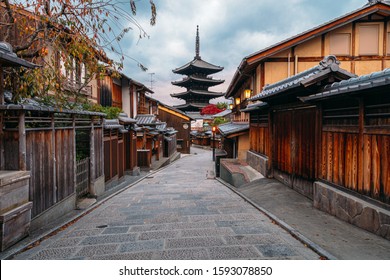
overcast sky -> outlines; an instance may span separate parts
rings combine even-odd
[[[199,25],[200,33],[200,54],[202,59],[213,64],[224,67],[223,71],[213,75],[214,78],[226,80],[224,84],[209,89],[218,92],[225,92],[237,68],[244,57],[287,38],[295,35],[359,8],[366,4],[368,0],[199,0],[154,0],[157,7],[157,23],[152,28],[149,24],[150,12],[147,0],[140,0],[137,4],[138,10],[137,19],[151,37],[147,39],[138,40],[138,35],[136,31],[127,35],[126,39],[121,42],[126,54],[136,59],[148,68],[148,72],[142,72],[134,61],[127,59],[123,72],[128,76],[151,87],[151,76],[153,80],[153,97],[169,105],[179,104],[184,102],[169,95],[183,91],[183,88],[171,85],[171,81],[180,80],[183,76],[175,74],[171,71],[193,60],[195,53],[196,26]]]

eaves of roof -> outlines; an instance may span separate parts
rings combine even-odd
[[[259,101],[259,102],[254,103],[249,105],[244,109],[240,110],[242,112],[250,112],[258,110],[264,109],[269,107],[268,103]]]
[[[340,63],[335,56],[331,55],[325,58],[321,61],[319,65],[302,72],[298,74],[285,79],[273,84],[264,87],[263,91],[249,99],[250,101],[265,100],[282,93],[302,86],[305,88],[318,82],[334,74],[339,76],[343,79],[348,79],[357,76],[344,70],[339,67]]]
[[[153,115],[137,115],[136,119],[137,123],[137,125],[155,125],[156,123],[156,117]]]
[[[172,97],[178,97],[185,96],[190,94],[201,95],[209,96],[213,96],[213,98],[220,97],[221,97],[225,94],[221,92],[214,92],[203,90],[195,90],[191,89],[189,90],[181,93],[171,94]]]
[[[211,71],[210,73],[216,73],[221,71],[225,68],[218,66],[214,65],[205,61],[200,58],[196,58],[196,56],[192,61],[180,67],[173,70],[172,69],[173,73],[180,74],[184,74],[185,71],[189,69],[194,68]]]
[[[179,86],[184,86],[184,88],[186,84],[194,83],[201,83],[205,84],[216,85],[224,83],[224,80],[217,80],[212,78],[204,77],[196,77],[192,75],[190,76],[185,78],[179,81],[170,82],[174,85]]]
[[[159,103],[158,107],[160,111],[161,110],[171,114],[181,118],[187,121],[189,121],[193,120],[192,118],[180,110],[164,104],[160,103]]]
[[[39,66],[23,59],[18,57],[15,53],[12,52],[12,48],[8,43],[4,42],[0,42],[0,67],[18,67],[35,68],[39,67]]]
[[[390,68],[377,72],[366,75],[339,82],[337,82],[325,87],[323,91],[319,93],[305,97],[299,97],[303,102],[307,102],[318,101],[332,98],[340,95],[357,93],[363,91],[377,88],[390,85]]]
[[[245,132],[248,130],[249,130],[249,124],[247,123],[229,123],[227,124],[219,125],[218,128],[222,136],[227,137],[233,134],[235,134]]]

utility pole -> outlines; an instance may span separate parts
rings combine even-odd
[[[153,90],[153,85],[155,81],[153,79],[153,75],[154,77],[155,73],[149,73],[150,77],[150,89]]]

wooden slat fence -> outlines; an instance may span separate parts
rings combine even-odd
[[[357,101],[347,106],[340,102],[338,106],[329,103],[323,110],[323,123],[321,145],[321,160],[320,169],[318,173],[321,179],[361,194],[386,203],[390,203],[390,108],[389,104],[382,104],[374,99],[367,104],[361,102],[360,107]]]
[[[91,129],[94,116],[88,114],[77,117],[71,113],[57,113],[50,111],[40,110],[38,111],[12,110],[2,110],[4,128],[2,132],[2,138],[0,142],[0,150],[4,151],[1,156],[2,168],[5,170],[27,170],[31,172],[29,192],[30,196],[29,200],[33,202],[32,215],[32,219],[63,200],[76,193],[76,128]],[[97,117],[95,127],[95,147],[94,154],[99,157],[102,153],[102,142],[101,117]],[[95,166],[98,175],[103,173],[100,158]],[[21,127],[26,127],[21,134]],[[83,121],[78,121],[79,117]],[[25,146],[20,144],[25,142]]]
[[[82,197],[88,194],[89,190],[89,182],[90,174],[89,170],[90,166],[90,159],[89,157],[76,162],[76,192],[78,197]]]

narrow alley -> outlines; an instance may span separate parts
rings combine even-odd
[[[317,259],[321,257],[300,242],[224,185],[214,179],[211,152],[193,147],[191,155],[185,156],[158,172],[152,173],[143,180],[108,200],[90,213],[57,234],[45,240],[31,249],[14,256],[14,259],[26,260],[31,259],[74,259],[85,260],[104,259],[111,260],[152,259],[156,260],[171,259],[182,260],[195,259],[199,260],[212,259]]]

